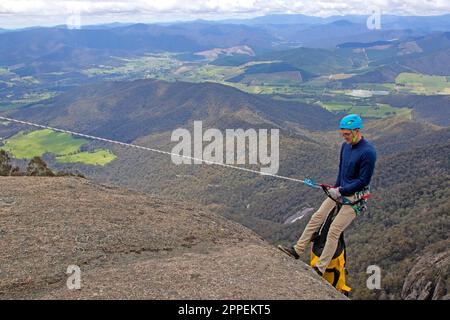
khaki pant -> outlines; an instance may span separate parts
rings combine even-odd
[[[337,248],[340,235],[351,223],[356,216],[354,209],[348,205],[343,205],[333,221],[328,232],[326,243],[322,253],[316,265],[316,266],[323,274],[331,261]],[[319,230],[322,224],[326,219],[331,210],[336,204],[333,200],[327,198],[313,215],[307,225],[300,238],[294,247],[295,250],[300,254],[304,252],[309,244],[314,233]],[[350,201],[355,198],[351,196],[347,197]]]

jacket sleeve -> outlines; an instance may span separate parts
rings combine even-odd
[[[342,157],[344,145],[344,142],[341,146],[340,156],[339,165],[339,169],[336,181],[334,185],[334,187],[339,187],[340,185],[342,170]]]
[[[340,187],[340,193],[345,196],[351,195],[369,185],[375,168],[376,154],[375,150],[369,150],[361,156],[360,172],[359,177],[344,187]]]

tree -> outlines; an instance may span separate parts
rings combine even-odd
[[[0,176],[9,176],[13,175],[16,176],[21,175],[19,167],[11,165],[11,158],[9,154],[5,151],[4,150],[0,150]]]
[[[11,161],[9,154],[4,151],[5,150],[0,150],[0,176],[9,176],[12,168]]]
[[[33,157],[35,158],[31,159],[27,166],[27,176],[55,176],[55,175],[52,170],[50,170],[44,160],[40,157]]]

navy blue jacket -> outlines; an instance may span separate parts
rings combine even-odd
[[[353,145],[344,142],[341,148],[340,158],[339,171],[335,185],[335,187],[340,187],[340,193],[344,196],[352,195],[356,192],[361,191],[370,184],[371,178],[374,172],[377,155],[375,149],[366,139],[362,138],[357,144]]]

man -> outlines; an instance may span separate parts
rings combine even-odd
[[[334,187],[329,189],[331,196],[337,200],[344,197],[352,201],[356,200],[369,191],[369,186],[375,166],[376,158],[376,152],[374,148],[363,136],[361,131],[363,127],[362,121],[359,115],[351,114],[343,118],[340,123],[340,132],[345,141],[342,145],[340,155],[339,172]],[[361,201],[356,205],[343,205],[330,227],[324,249],[314,269],[321,277],[330,263],[337,248],[340,235],[351,223],[358,213],[365,211],[365,201]],[[287,248],[280,246],[279,248],[297,260],[309,244],[314,233],[318,231],[332,209],[337,204],[333,200],[327,197],[318,210],[314,213],[297,243],[293,246]]]

